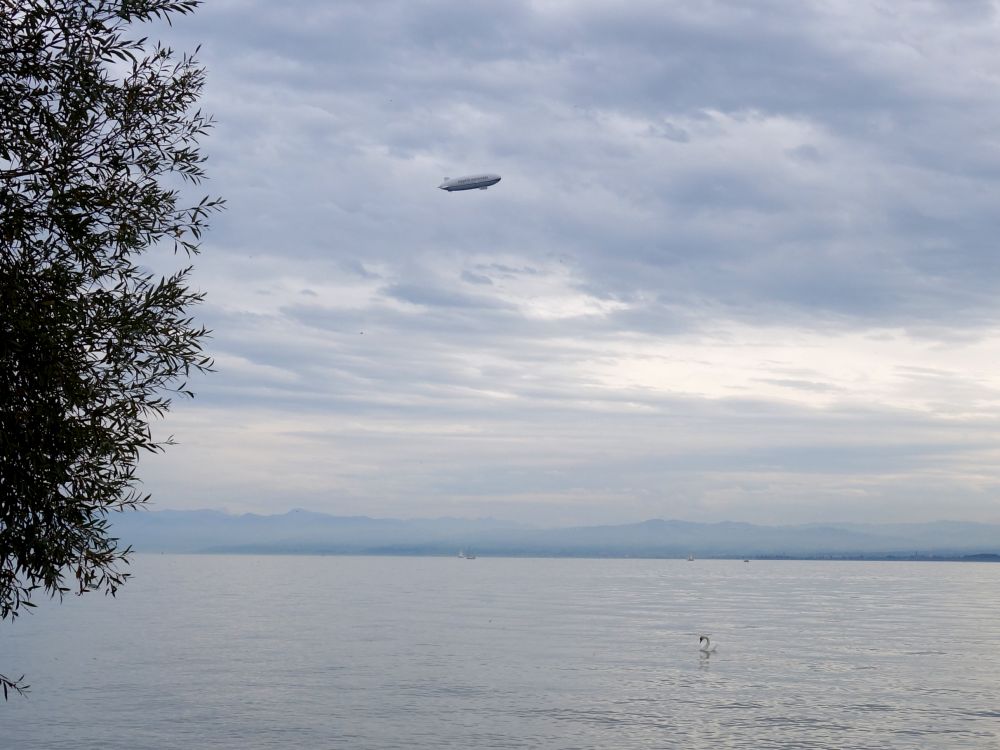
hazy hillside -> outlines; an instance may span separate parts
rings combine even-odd
[[[168,511],[127,513],[113,517],[115,534],[139,551],[361,554],[455,554],[464,548],[481,555],[589,556],[707,557],[780,556],[803,557],[850,556],[957,556],[1000,553],[1000,525],[948,522],[913,524],[838,524],[787,526],[767,526],[730,522],[708,524],[656,519],[634,524],[564,528],[536,529],[493,519],[463,519],[449,518],[408,520],[334,516],[298,510],[279,515],[230,515],[215,511]]]

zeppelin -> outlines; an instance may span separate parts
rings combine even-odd
[[[445,177],[443,181],[438,187],[443,190],[451,192],[475,189],[485,190],[489,187],[498,183],[501,179],[500,175],[492,174],[480,174],[456,178],[451,178]]]

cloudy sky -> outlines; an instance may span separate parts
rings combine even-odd
[[[772,523],[962,519],[1000,522],[1000,51],[1000,20],[991,2],[552,0],[213,0],[160,36],[182,51],[200,43],[209,78],[202,104],[218,121],[207,141],[209,191],[228,199],[196,262],[196,283],[208,296],[197,317],[215,331],[209,346],[219,372],[195,380],[196,399],[179,403],[157,429],[180,444],[141,467],[157,507],[279,512],[298,507],[331,513],[402,517],[487,516],[544,524],[627,522],[654,517]],[[451,194],[435,189],[443,177],[483,171],[504,176],[494,189]]]

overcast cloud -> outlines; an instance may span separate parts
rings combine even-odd
[[[206,143],[211,192],[229,200],[197,260],[196,283],[209,294],[197,316],[213,329],[218,374],[195,380],[196,400],[181,403],[157,428],[181,443],[142,467],[157,507],[279,512],[292,508],[380,516],[490,516],[537,523],[627,522],[653,517],[766,522],[963,519],[1000,522],[1000,258],[1000,51],[993,2],[746,2],[442,1],[213,0],[163,34],[177,50],[201,44],[210,79],[203,103],[219,124]],[[504,180],[491,190],[450,194],[434,189],[443,176],[496,171]]]

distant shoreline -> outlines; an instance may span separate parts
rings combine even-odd
[[[235,516],[213,511],[156,511],[145,513],[128,513],[112,516],[111,534],[137,550],[191,553],[428,556],[456,557],[460,550],[482,557],[518,557],[616,559],[757,559],[1000,562],[1000,525],[946,521],[909,524],[810,524],[794,526],[764,526],[738,522],[703,523],[658,519],[620,525],[535,528],[490,518],[397,519],[335,516],[301,510],[270,516],[247,514]]]
[[[254,548],[217,548],[201,550],[165,550],[145,551],[140,548],[132,551],[144,555],[171,554],[182,555],[251,556],[381,557],[459,559],[456,554],[441,552],[391,551],[387,550],[355,551],[308,550]],[[754,562],[789,561],[846,562],[921,562],[1000,563],[1000,554],[984,553],[978,554],[946,556],[942,555],[891,555],[877,556],[823,555],[809,556],[765,555],[744,557],[738,556],[700,556],[691,562],[706,561]],[[687,561],[685,556],[661,555],[638,555],[548,554],[533,552],[529,553],[477,553],[477,559],[565,559],[594,560],[670,560]]]

